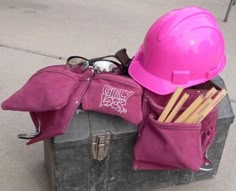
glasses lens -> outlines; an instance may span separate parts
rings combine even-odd
[[[94,69],[101,72],[111,72],[115,71],[118,67],[112,62],[111,61],[107,61],[101,60],[103,61],[97,61],[93,63]]]
[[[84,64],[87,60],[83,58],[77,57],[73,57],[75,58],[72,58],[67,61],[67,65],[68,65],[72,68],[77,67],[79,65]]]

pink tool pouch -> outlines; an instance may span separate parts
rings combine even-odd
[[[38,71],[29,79],[25,85],[6,100],[1,105],[2,109],[6,110],[27,111],[31,111],[40,112],[52,110],[57,110],[63,107],[67,104],[69,97],[78,84],[78,78],[76,74],[69,71],[64,68],[64,66],[51,66],[42,69]]]
[[[174,169],[188,169],[196,171],[206,162],[209,160],[205,157],[207,150],[211,144],[216,134],[216,124],[218,117],[216,108],[214,108],[204,120],[200,123],[195,124],[158,122],[157,120],[168,101],[171,95],[158,95],[149,91],[145,91],[143,104],[144,120],[139,127],[139,132],[136,144],[134,150],[134,158],[133,168],[139,170],[152,170],[163,169],[167,170]],[[205,90],[198,90],[189,89],[183,90],[191,96],[189,98],[183,106],[180,113],[192,103],[197,97],[201,93],[205,92]]]
[[[142,87],[138,84],[132,79],[128,77],[114,74],[106,73],[99,73],[94,76],[91,82],[89,87],[86,92],[82,100],[82,108],[85,110],[91,110],[112,115],[118,116],[134,124],[139,124],[142,120],[142,111],[141,107],[142,97]]]
[[[81,100],[90,82],[86,79],[86,75],[83,80],[82,76],[79,81],[79,85],[73,93],[72,93],[68,102],[64,107],[58,110],[49,111],[43,112],[30,112],[31,117],[37,130],[39,127],[40,129],[40,134],[31,139],[27,144],[30,144],[35,143],[39,141],[51,138],[61,134],[64,134],[68,128],[74,114],[78,108],[81,103]]]

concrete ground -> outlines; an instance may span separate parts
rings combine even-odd
[[[45,1],[23,0],[0,0],[0,102],[1,102],[22,86],[31,75],[37,70],[43,67],[55,64],[62,64],[66,61],[58,57],[65,58],[71,55],[81,55],[87,57],[94,57],[114,53],[119,49],[125,47],[131,56],[136,52],[144,37],[150,25],[161,15],[173,9],[191,5],[195,5],[203,7],[209,10],[215,15],[224,34],[226,45],[227,65],[221,75],[225,81],[227,87],[234,111],[236,112],[236,90],[235,77],[236,65],[233,64],[236,62],[236,25],[234,24],[236,19],[236,5],[232,10],[228,23],[222,23],[229,1],[213,0],[183,0],[173,1],[151,0],[140,1],[132,0],[112,0],[108,1],[102,0],[87,1],[79,0],[49,0]],[[43,164],[43,152],[42,143],[38,143],[27,147],[24,140],[17,139],[17,133],[28,132],[33,130],[32,123],[27,113],[7,111],[0,111],[0,191],[50,191],[46,173]],[[235,124],[233,124],[229,132],[217,177],[209,180],[178,186],[160,189],[164,191],[231,191],[235,190],[236,184],[236,157]]]

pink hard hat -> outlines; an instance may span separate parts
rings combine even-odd
[[[188,87],[210,80],[222,71],[226,63],[224,39],[221,31],[214,16],[207,10],[194,6],[181,9],[176,9],[160,17],[150,28],[146,35],[143,43],[131,62],[129,69],[129,73],[133,79],[149,90],[162,95],[174,92],[177,86]]]

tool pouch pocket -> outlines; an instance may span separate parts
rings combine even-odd
[[[170,95],[163,96],[155,94],[145,93],[144,100],[145,98],[143,111],[145,112],[144,117],[145,117],[143,123],[139,127],[139,132],[136,144],[134,150],[134,158],[133,168],[141,170],[151,170],[164,169],[168,170],[173,169],[188,169],[196,171],[205,163],[205,152],[209,147],[213,140],[216,132],[217,110],[216,108],[208,114],[208,115],[201,123],[191,124],[188,123],[158,122],[158,118],[164,108],[164,106],[168,101]],[[193,90],[185,90],[190,96],[188,101],[186,102],[181,110],[179,115],[187,108],[198,95],[205,91]]]
[[[64,66],[51,66],[42,69],[36,72],[28,81],[25,85],[6,100],[2,104],[2,108],[6,110],[29,111],[41,112],[45,111],[56,110],[61,108],[67,104],[69,97],[78,84],[78,82],[76,74],[69,71],[64,68]]]
[[[201,148],[201,124],[185,124],[181,123],[177,124],[171,123],[161,123],[156,120],[155,114],[150,114],[146,120],[142,134],[139,138],[134,150],[135,154],[135,165],[137,169],[185,169],[198,170],[202,164],[202,160],[203,156]],[[146,165],[142,166],[142,162],[145,162]],[[151,166],[145,166],[150,162]]]
[[[107,114],[112,115],[118,116],[134,124],[139,124],[142,120],[142,110],[141,106],[142,98],[142,87],[133,80],[131,78],[119,75],[113,74],[104,73],[100,73],[95,75],[90,84],[88,89],[83,97],[82,106],[83,110],[91,110]]]

